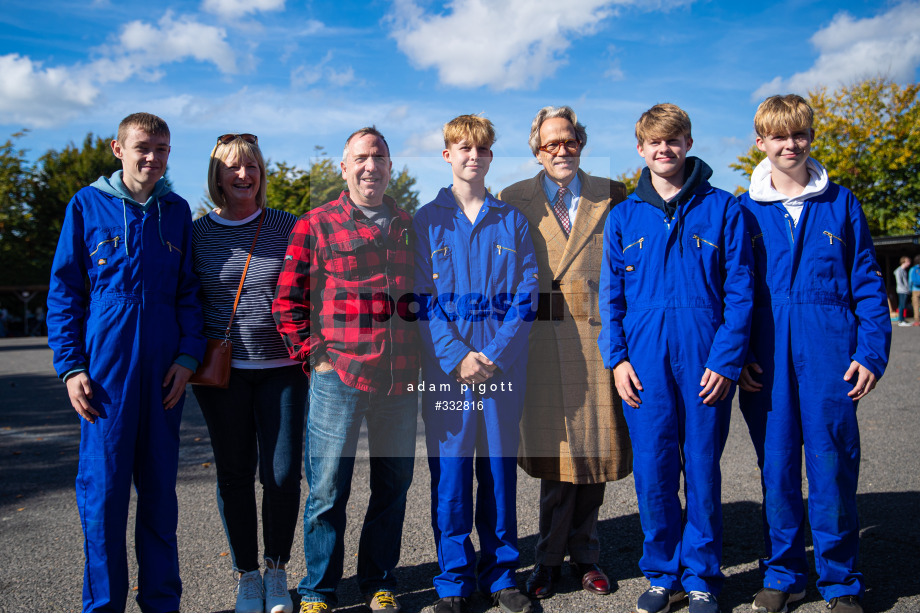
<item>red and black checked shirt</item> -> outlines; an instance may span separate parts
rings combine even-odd
[[[407,304],[413,288],[414,260],[411,236],[411,216],[387,197],[385,203],[397,213],[390,225],[389,243],[393,248],[387,249],[383,232],[349,201],[347,191],[343,191],[338,199],[309,211],[298,219],[291,233],[272,308],[276,324],[293,359],[304,362],[327,353],[344,384],[360,390],[393,394],[406,394],[408,384],[417,385],[419,363],[418,359],[417,326]]]

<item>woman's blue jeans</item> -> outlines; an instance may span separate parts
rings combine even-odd
[[[300,470],[303,446],[304,424],[308,398],[308,379],[299,365],[266,369],[232,369],[228,389],[192,386],[207,424],[216,463],[218,507],[229,542],[234,571],[244,572],[259,569],[258,546],[258,525],[254,481],[257,466],[262,487],[262,522],[265,557],[283,563],[289,560],[300,504]]]
[[[304,546],[307,572],[298,588],[302,600],[308,602],[322,601],[334,608],[337,603],[336,588],[343,574],[346,513],[361,425],[366,419],[367,425],[370,472],[370,498],[360,537],[357,567],[357,579],[362,595],[368,595],[380,590],[396,590],[396,582],[393,572],[399,559],[407,492],[413,476],[418,404],[418,394],[391,395],[363,391],[344,385],[335,370],[318,373],[314,370],[311,378],[309,415],[307,421],[307,451],[305,457],[305,473],[310,488],[304,515]]]

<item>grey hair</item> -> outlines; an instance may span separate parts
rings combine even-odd
[[[390,152],[388,144],[382,133],[373,125],[361,128],[352,133],[346,140],[345,146],[343,152],[342,162],[346,164],[349,150],[350,141],[355,138],[370,135],[374,136],[380,139],[386,147],[388,157]]]
[[[532,123],[529,140],[530,147],[534,156],[538,156],[539,152],[539,148],[542,144],[540,141],[540,130],[543,124],[547,119],[558,118],[562,118],[567,120],[573,125],[577,138],[583,148],[587,143],[587,136],[585,126],[577,121],[577,116],[574,110],[568,106],[545,106],[537,114]]]

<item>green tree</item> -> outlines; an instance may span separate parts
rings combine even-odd
[[[301,215],[310,209],[310,195],[311,177],[309,173],[283,162],[268,166],[267,172],[267,186],[266,197],[268,206],[272,208],[287,211],[297,216]]]
[[[419,206],[419,192],[414,187],[417,181],[410,173],[407,166],[403,166],[401,170],[393,173],[386,193],[396,200],[397,205],[413,215]]]
[[[829,93],[825,87],[809,93],[807,99],[815,112],[814,127],[816,134],[810,154],[825,166],[831,179],[852,190],[863,206],[872,235],[896,235],[920,232],[920,83],[901,86],[887,79],[868,79]],[[765,156],[755,145],[738,157],[738,162],[730,167],[749,177],[754,168]]]
[[[95,181],[101,176],[109,176],[121,167],[121,162],[113,155],[110,145],[112,138],[96,137],[89,132],[80,147],[71,142],[60,150],[49,150],[38,159],[32,173],[32,192],[29,204],[30,230],[25,250],[29,269],[28,276],[32,283],[46,283],[62,225],[67,204],[76,192]]]
[[[302,169],[284,162],[270,163],[267,172],[267,200],[270,207],[284,210],[299,216],[314,207],[336,199],[347,186],[343,180],[339,163],[327,155],[324,149],[317,147],[315,157],[308,170]],[[399,171],[392,172],[387,192],[401,207],[412,213],[419,207],[418,191],[414,189],[416,180],[405,166]]]
[[[25,132],[17,132],[0,147],[0,286],[37,283],[27,278],[25,271],[30,268],[27,262],[27,245],[31,228],[28,204],[31,199],[32,185],[31,167],[26,160],[26,150],[15,148],[15,141],[24,136]]]
[[[346,187],[345,181],[342,177],[342,171],[339,163],[328,157],[322,148],[317,147],[315,157],[310,169],[310,196],[311,206],[317,206],[336,199]]]

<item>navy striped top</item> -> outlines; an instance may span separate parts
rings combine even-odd
[[[299,364],[290,358],[273,319],[271,308],[278,277],[282,267],[290,232],[298,218],[287,212],[266,208],[266,216],[255,247],[231,330],[231,339],[233,343],[232,366],[236,368],[266,368]],[[194,271],[201,281],[201,298],[207,338],[223,338],[249,250],[257,228],[260,211],[238,222],[227,220],[212,212],[195,220],[193,226],[193,261]]]

